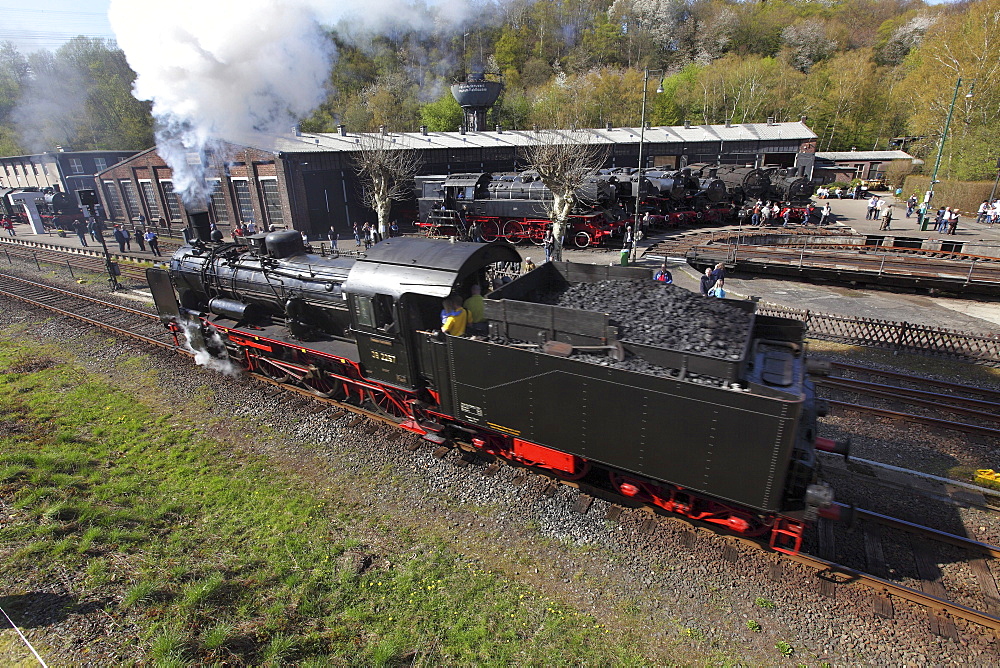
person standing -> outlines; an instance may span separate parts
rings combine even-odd
[[[878,197],[874,195],[869,199],[867,206],[866,220],[872,220],[875,216],[876,209],[878,201]]]
[[[125,245],[126,239],[121,226],[116,224],[114,227],[113,235],[114,241],[118,244],[120,253],[124,254],[125,250]]]
[[[555,242],[551,226],[548,226],[545,232],[543,240],[543,244],[545,255],[545,261],[550,262]]]
[[[150,230],[145,233],[145,237],[146,241],[149,246],[151,251],[155,257],[160,257],[160,252],[158,246],[158,237],[156,233]]]
[[[948,223],[947,235],[956,235],[957,226],[959,221],[959,213],[957,209],[952,209]]]
[[[140,251],[145,252],[145,237],[144,239],[145,230],[139,226],[135,231],[135,239],[140,249]]]
[[[822,226],[829,224],[832,210],[829,202],[826,202],[824,206],[821,211],[820,220],[819,224]]]
[[[87,224],[87,230],[91,238],[95,243],[99,241],[97,235],[97,224],[95,219],[91,218]]]
[[[83,247],[88,247],[86,239],[87,226],[83,221],[78,219],[73,222],[73,228],[79,239]]]
[[[125,238],[125,247],[127,251],[131,252],[131,240],[132,236],[129,230],[122,224],[122,232]]]
[[[890,225],[892,218],[892,204],[885,204],[882,211],[881,220],[880,230],[890,230]]]
[[[360,228],[358,222],[353,222],[353,233],[356,243],[356,247],[361,247],[361,233]]]
[[[945,233],[947,229],[947,226],[950,219],[951,209],[950,207],[945,207],[938,210],[936,218],[936,228],[938,233]]]
[[[987,201],[983,201],[980,205],[978,211],[976,222],[981,224],[985,221],[988,215],[989,210],[989,206]]]

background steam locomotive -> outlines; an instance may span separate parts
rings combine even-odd
[[[743,535],[768,537],[776,550],[798,551],[807,521],[836,512],[831,488],[820,480],[815,449],[840,450],[847,446],[818,437],[816,417],[824,410],[810,383],[801,322],[755,314],[755,304],[702,299],[682,289],[652,281],[647,270],[549,262],[489,293],[484,302],[489,337],[452,337],[439,332],[442,297],[469,294],[474,284],[488,291],[505,268],[521,260],[513,246],[501,241],[486,244],[450,243],[418,238],[391,238],[375,245],[365,258],[324,258],[306,253],[297,231],[253,235],[237,243],[212,243],[204,214],[196,217],[194,241],[175,252],[168,270],[150,269],[148,275],[160,317],[176,338],[184,331],[195,347],[254,372],[381,413],[424,440],[503,458],[575,481],[588,493],[627,503],[644,504],[721,526]],[[630,300],[624,310],[613,308],[623,294]]]
[[[760,200],[778,202],[791,209],[793,221],[801,221],[813,190],[811,180],[796,175],[796,170],[693,164],[678,170],[643,169],[642,199],[637,200],[639,174],[636,168],[603,169],[589,178],[577,194],[578,205],[570,217],[567,243],[582,248],[607,242],[623,233],[625,227],[636,214],[650,214],[650,223],[655,227],[731,222],[740,207]],[[534,171],[516,173],[473,173],[415,177],[419,214],[418,224],[430,235],[467,237],[469,228],[476,225],[483,240],[487,242],[502,238],[512,243],[528,241],[541,245],[546,230],[552,194]]]

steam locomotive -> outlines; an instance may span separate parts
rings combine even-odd
[[[379,413],[427,442],[506,459],[576,483],[589,494],[681,514],[743,535],[767,538],[775,550],[795,553],[800,547],[805,526],[816,517],[837,515],[832,489],[820,479],[816,449],[846,453],[846,444],[818,437],[816,416],[824,414],[809,377],[815,370],[806,358],[801,322],[756,314],[753,302],[694,299],[724,310],[709,319],[684,310],[663,315],[667,329],[698,321],[713,332],[721,321],[735,321],[735,350],[723,355],[648,340],[624,317],[552,302],[551,296],[582,287],[685,301],[692,293],[650,280],[648,270],[549,262],[514,279],[507,272],[521,261],[514,247],[501,240],[484,244],[412,238],[386,238],[361,258],[323,257],[307,253],[298,232],[284,231],[249,236],[236,243],[211,243],[206,219],[198,218],[190,242],[174,254],[167,269],[148,269],[148,278],[161,319],[179,346],[186,341],[204,356]],[[457,337],[441,333],[441,300],[448,295],[469,295],[474,284],[483,288],[485,321],[481,335]]]
[[[84,217],[74,198],[66,193],[50,188],[40,190],[35,187],[10,190],[0,198],[0,215],[8,218],[16,223],[28,223],[28,218],[23,205],[11,199],[9,195],[25,192],[39,193],[43,196],[36,204],[44,227],[53,228],[70,224],[75,220]]]
[[[579,248],[605,243],[623,234],[625,227],[636,214],[650,214],[652,226],[671,227],[681,225],[731,222],[740,206],[760,200],[783,202],[790,208],[793,220],[799,221],[813,191],[813,183],[790,170],[778,168],[764,169],[726,165],[694,164],[675,170],[644,169],[640,189],[638,169],[603,169],[590,176],[576,194],[577,204],[569,219],[569,232],[566,241]],[[487,242],[502,238],[512,243],[527,242],[541,244],[550,221],[548,217],[553,195],[534,171],[516,173],[472,173],[415,177],[419,216],[418,224],[430,236],[468,237],[470,228],[476,226],[482,239]]]

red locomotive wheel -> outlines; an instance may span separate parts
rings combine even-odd
[[[324,371],[315,367],[311,367],[310,372],[300,381],[303,386],[321,398],[325,398],[340,399],[343,393],[343,384],[341,380],[330,376]]]
[[[578,248],[586,248],[590,246],[592,242],[592,238],[590,234],[584,231],[580,231],[575,234],[573,239],[574,241],[574,245]]]
[[[368,389],[365,392],[366,396],[364,406],[385,417],[396,420],[407,417],[407,415],[393,399],[389,394],[385,392]]]
[[[492,242],[497,240],[501,235],[501,231],[499,223],[491,220],[483,223],[481,231],[481,236],[484,242]]]
[[[274,364],[268,359],[264,357],[256,357],[256,370],[263,375],[272,380],[278,383],[287,383],[290,379],[290,375],[282,368]]]
[[[503,231],[503,237],[509,242],[513,244],[518,244],[525,238],[525,231],[523,226],[519,221],[513,220],[509,220],[504,224]]]

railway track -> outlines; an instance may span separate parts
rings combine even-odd
[[[824,389],[823,396],[835,410],[851,410],[995,439],[1000,439],[1000,391],[925,378],[908,374],[834,362],[833,367],[841,371],[841,375],[816,379],[816,385]],[[864,404],[834,399],[833,397],[858,396],[870,399],[870,403]],[[890,380],[891,384],[856,378],[857,375]]]
[[[1000,597],[991,569],[992,560],[1000,556],[1000,548],[862,510],[858,515],[861,521],[866,561],[859,564],[857,558],[840,558],[833,525],[821,521],[816,530],[817,554],[782,555],[781,560],[791,559],[815,569],[820,592],[833,596],[838,587],[860,582],[873,589],[873,612],[883,616],[894,615],[893,596],[926,606],[931,631],[949,637],[957,637],[959,630],[952,620],[960,618],[1000,633]],[[0,274],[0,294],[13,298],[164,349],[185,353],[166,336],[157,315],[9,275]],[[265,377],[253,377],[276,388],[273,396],[290,396],[295,401],[325,404],[332,420],[342,418],[349,412],[358,416],[349,426],[373,433],[383,425],[397,426],[396,421],[371,410],[318,396],[307,388],[290,385]],[[434,446],[433,456],[448,457],[455,466],[475,465],[483,476],[495,475],[502,464],[490,455],[430,444],[393,429],[386,436],[408,450]],[[963,563],[973,572],[980,589],[977,594],[964,590],[949,592],[944,586],[953,577],[941,569],[943,560],[961,570]],[[900,541],[897,534],[902,531],[919,538],[912,540],[912,565],[901,566],[903,558],[895,547]],[[549,496],[555,495],[559,482],[543,472],[528,468],[515,475],[515,484],[534,472],[548,481],[542,492]],[[574,502],[574,510],[586,514],[593,500],[585,486],[567,480],[562,483],[585,491]],[[946,545],[945,550],[963,550],[970,556],[960,559],[950,552],[941,557],[939,549],[927,543]],[[660,523],[653,514],[642,526],[643,531],[652,532]],[[607,519],[617,519],[625,506],[612,504]],[[731,539],[767,551],[767,545],[746,539]],[[734,562],[737,552],[723,551],[723,557]],[[678,522],[700,527],[697,523],[671,517]],[[841,548],[848,556],[858,548]],[[771,570],[780,577],[781,566]]]
[[[996,632],[1000,631],[1000,597],[995,576],[1000,548],[961,536],[864,510],[855,509],[856,527],[850,532],[838,531],[833,523],[821,519],[817,526],[813,553],[794,554],[790,559],[817,569],[820,594],[833,597],[837,586],[849,582],[859,582],[872,589],[872,608],[875,615],[891,619],[895,615],[894,596],[925,607],[930,632],[956,640],[960,634],[954,620],[961,619]]]
[[[103,251],[90,249],[76,248],[19,239],[0,239],[0,257],[6,257],[10,265],[14,257],[32,262],[40,269],[42,264],[66,266],[72,275],[75,270],[106,274],[107,270]],[[110,260],[117,264],[121,277],[145,283],[145,270],[153,264],[150,259],[109,253]],[[165,259],[170,251],[168,247],[160,244]]]

